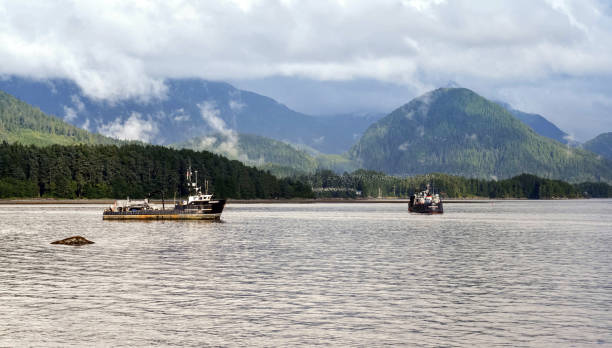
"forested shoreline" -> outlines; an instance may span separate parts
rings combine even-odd
[[[190,150],[175,150],[160,146],[133,144],[120,146],[112,145],[54,145],[42,147],[1,142],[0,147],[0,198],[122,198],[161,197],[162,190],[166,197],[183,197],[188,195],[185,174],[189,166],[198,171],[198,181],[209,180],[209,189],[219,198],[254,199],[295,198],[311,198],[313,194],[309,186],[292,179],[278,179],[271,174],[209,152],[198,152]]]
[[[422,175],[400,178],[373,171],[361,170],[340,175],[328,170],[320,170],[312,174],[280,179],[269,173],[206,151],[177,150],[155,145],[130,144],[121,146],[111,145],[55,145],[42,147],[1,142],[0,147],[0,198],[30,198],[95,199],[104,198],[147,197],[160,198],[162,191],[166,198],[183,197],[188,194],[184,176],[189,166],[199,171],[200,183],[208,179],[211,190],[219,198],[249,199],[332,198],[366,198],[381,197],[404,198],[432,183],[445,198],[469,198],[473,197],[545,199],[566,198],[612,198],[612,186],[605,183],[590,183],[570,184],[564,181],[547,179],[528,174],[523,174],[506,180],[486,180],[443,174]]]
[[[311,175],[302,175],[295,180],[303,181],[312,187],[316,198],[345,198],[378,197],[405,198],[416,191],[424,190],[428,183],[433,184],[436,192],[441,192],[443,197],[450,198],[473,198],[477,197],[499,199],[515,198],[538,199],[573,198],[607,198],[612,197],[612,186],[605,183],[588,182],[576,184],[572,184],[559,180],[551,180],[528,174],[524,174],[503,180],[485,180],[438,173],[405,177],[397,177],[374,171],[360,170],[350,173],[339,175],[327,170],[323,170]]]

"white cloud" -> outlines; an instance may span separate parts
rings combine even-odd
[[[420,137],[424,137],[425,133],[425,129],[423,125],[416,127],[416,132],[418,133]]]
[[[86,119],[84,123],[81,125],[81,129],[82,128],[88,131],[91,131],[90,126],[90,120],[88,119]]]
[[[217,139],[216,138],[211,136],[212,137],[206,137],[202,138],[199,144],[198,143],[198,148],[201,149],[210,150],[212,146],[216,143]]]
[[[170,117],[175,121],[178,122],[186,121],[190,119],[190,115],[188,113],[187,114],[183,108],[178,108],[180,109],[177,109],[173,112],[172,113]]]
[[[63,110],[64,108],[64,120],[68,122],[70,122],[75,119],[76,119],[77,115],[77,114],[76,110],[70,107],[64,105]]]
[[[221,142],[216,145],[216,151],[226,154],[233,158],[239,159],[241,158],[238,144],[238,135],[236,131],[227,127],[223,119],[220,118],[220,111],[217,107],[214,101],[204,101],[198,105],[203,119],[210,126],[212,130],[220,135]]]
[[[212,79],[254,78],[275,75],[287,75],[328,80],[370,78],[429,87],[433,75],[460,75],[499,79],[528,79],[558,73],[574,75],[612,73],[609,61],[612,45],[612,24],[601,3],[595,0],[549,0],[522,2],[458,1],[397,0],[334,2],[275,1],[234,1],[225,2],[120,2],[66,1],[31,3],[5,2],[0,6],[0,54],[3,58],[1,73],[19,73],[41,77],[60,76],[75,79],[89,96],[109,99],[132,96],[156,97],[165,95],[163,78],[195,75]]]
[[[71,98],[71,100],[74,106],[78,112],[81,112],[85,110],[85,106],[83,102],[80,99],[78,95],[72,95]]]
[[[444,0],[404,0],[403,3],[404,4],[412,7],[418,11],[423,13],[427,13],[428,12],[435,6],[447,2]]]
[[[167,91],[163,81],[167,77],[199,77],[218,80],[244,80],[277,77],[331,81],[374,80],[406,86],[418,93],[443,85],[450,80],[458,81],[464,86],[497,95],[516,87],[542,88],[559,78],[571,80],[605,78],[609,87],[612,83],[612,20],[608,4],[598,0],[555,0],[487,1],[463,0],[297,1],[288,0],[174,1],[153,2],[131,1],[79,1],[60,0],[51,2],[0,2],[0,74],[17,74],[40,78],[63,77],[76,81],[88,97],[112,101],[124,98],[163,98]],[[66,117],[73,117],[73,113],[66,108]],[[612,100],[607,89],[606,104]]]
[[[229,102],[229,106],[231,110],[235,113],[237,113],[243,110],[246,105],[246,104],[236,100],[230,100]]]
[[[113,121],[98,127],[98,132],[104,135],[123,140],[139,140],[145,142],[151,142],[159,132],[157,125],[150,117],[147,119],[143,119],[141,114],[133,112],[129,118],[124,121],[119,117]]]
[[[85,110],[85,106],[84,104],[77,95],[73,95],[72,94],[71,99],[73,105],[72,107],[64,105],[63,107],[65,115],[64,118],[65,121],[70,122],[74,120],[79,116],[77,115]]]

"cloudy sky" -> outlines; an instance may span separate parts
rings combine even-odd
[[[240,88],[249,89],[272,97],[299,111],[315,114],[358,112],[387,112],[428,90],[454,82],[490,98],[506,101],[523,111],[540,113],[579,140],[585,140],[601,132],[612,130],[612,2],[608,0],[510,0],[506,1],[472,0],[362,0],[309,1],[287,0],[170,1],[18,1],[0,0],[0,75],[18,74],[37,78],[63,77],[75,80],[87,95],[100,99],[145,98],[164,96],[164,77],[199,77],[230,82]]]

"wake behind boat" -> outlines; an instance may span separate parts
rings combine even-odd
[[[103,215],[103,220],[151,220],[220,220],[221,215],[227,200],[222,199],[218,200],[213,200],[213,194],[208,194],[208,184],[205,180],[205,193],[202,192],[201,187],[197,186],[197,172],[196,170],[195,182],[191,182],[192,176],[191,167],[187,172],[187,184],[189,188],[190,194],[187,200],[174,204],[173,209],[165,209],[165,202],[162,203],[162,209],[156,208],[149,204],[148,198],[141,201],[133,201],[129,199],[122,201],[115,201],[114,205],[104,210]]]

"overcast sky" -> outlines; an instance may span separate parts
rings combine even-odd
[[[170,1],[0,1],[0,74],[19,74],[38,78],[63,77],[75,80],[87,95],[101,99],[164,96],[163,79],[169,77],[198,77],[223,81],[270,96],[299,111],[316,114],[355,112],[387,112],[428,90],[454,82],[490,98],[503,100],[524,111],[540,113],[580,140],[585,140],[601,132],[612,130],[612,6],[609,0],[511,0],[507,1],[473,0],[376,0],[300,1],[296,0]]]

